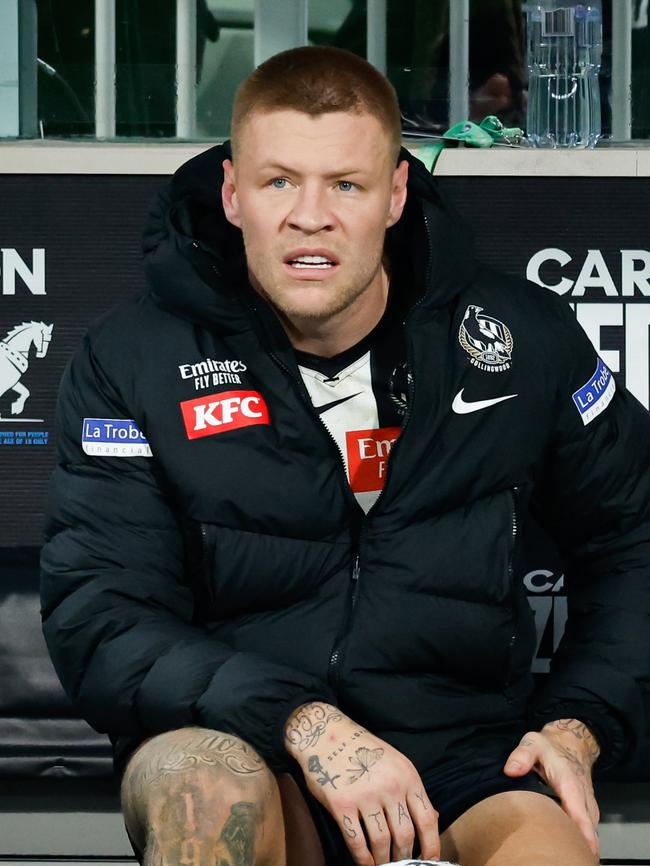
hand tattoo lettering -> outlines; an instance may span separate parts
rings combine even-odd
[[[404,818],[408,823],[412,823],[410,816],[406,810],[404,804],[398,802],[398,824],[401,825]]]
[[[330,705],[317,702],[313,702],[305,705],[295,712],[285,731],[285,739],[288,744],[297,746],[300,751],[304,751],[309,748],[313,748],[318,742],[330,723],[341,719],[342,715],[336,708]]]
[[[317,783],[322,786],[330,783],[335,790],[336,788],[335,780],[340,778],[340,774],[332,776],[324,769],[318,756],[313,755],[308,758],[308,771],[314,774],[319,774],[319,778],[316,779]]]
[[[425,811],[428,811],[428,806],[425,802],[423,792],[421,793],[423,794],[414,793],[415,797],[420,801],[422,806]]]
[[[378,829],[381,832],[383,832],[383,828],[379,816],[383,814],[380,810],[379,812],[369,814],[367,817],[370,818],[374,818]]]
[[[347,770],[349,775],[347,781],[348,785],[353,784],[365,775],[369,774],[370,768],[380,760],[384,754],[384,748],[369,749],[365,747],[360,747],[355,752],[355,756],[347,758],[353,766]]]
[[[327,755],[327,760],[331,762],[334,758],[338,756],[344,752],[348,745],[347,741],[344,741],[339,744],[339,746]],[[363,729],[359,729],[351,734],[349,738],[351,740],[355,740],[362,736],[364,733],[368,733]]]
[[[349,816],[345,815],[343,817],[344,830],[346,834],[350,838],[356,839],[358,833],[354,829],[352,820]]]
[[[347,742],[342,742],[338,748],[334,750],[327,756],[327,761],[331,761],[340,754],[342,753],[347,746]]]

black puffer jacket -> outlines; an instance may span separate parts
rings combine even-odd
[[[407,211],[386,240],[398,286],[413,286],[414,298],[405,326],[413,381],[406,424],[390,458],[388,481],[377,504],[366,518],[349,490],[336,448],[310,405],[289,344],[273,315],[245,283],[241,237],[225,220],[219,205],[221,147],[214,148],[182,167],[163,194],[144,244],[151,292],[96,322],[65,374],[60,397],[58,454],[43,561],[43,614],[46,639],[65,689],[92,725],[117,737],[142,737],[193,723],[240,734],[275,767],[286,759],[280,732],[291,710],[309,699],[326,699],[406,753],[423,772],[444,756],[481,762],[488,744],[511,748],[514,727],[565,717],[579,717],[594,726],[609,760],[621,759],[643,725],[639,684],[649,673],[648,620],[650,606],[649,435],[646,411],[627,393],[610,383],[587,339],[564,301],[545,290],[474,266],[462,229],[451,220],[426,169],[412,157]],[[519,525],[531,510],[548,526],[568,558],[569,624],[543,693],[531,695],[535,623],[516,574]],[[123,447],[116,425],[83,419],[133,419],[147,439],[154,457],[90,454],[93,434]]]

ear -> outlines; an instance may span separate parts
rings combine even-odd
[[[407,160],[402,160],[394,171],[393,174],[391,196],[388,216],[386,226],[387,228],[395,224],[401,217],[406,201],[407,196],[408,164]]]
[[[224,172],[224,178],[221,191],[223,210],[228,221],[232,224],[241,229],[241,221],[236,188],[234,167],[230,159],[225,159],[222,164]]]

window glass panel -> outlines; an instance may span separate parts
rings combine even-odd
[[[19,131],[19,96],[18,87],[19,63],[17,33],[18,29],[18,0],[0,0],[0,21],[5,21],[4,26],[0,26],[0,136],[17,136]]]
[[[47,137],[94,136],[95,128],[94,75],[94,3],[90,0],[37,0],[38,68],[37,87],[38,91],[37,108],[39,133]]]
[[[455,45],[454,33],[450,33],[449,2],[445,0],[388,0],[388,74],[398,93],[406,127],[441,133],[449,126],[450,51]],[[478,122],[488,114],[496,114],[508,125],[523,124],[525,89],[521,0],[471,0],[469,36],[469,118]]]
[[[633,0],[632,41],[632,138],[650,139],[650,5],[649,0]]]
[[[95,0],[0,0],[0,75],[3,100],[0,104],[0,136],[12,137],[19,133],[55,137],[95,137]],[[368,15],[371,26],[370,44],[385,60],[385,69],[398,94],[406,129],[442,134],[449,125],[450,54],[457,42],[450,30],[450,0],[307,0],[310,44],[337,45],[366,57],[368,46]],[[116,134],[118,138],[173,139],[176,135],[176,0],[115,0],[116,108]],[[254,69],[256,7],[265,2],[267,29],[270,15],[293,15],[299,0],[196,0],[196,139],[219,139],[227,135],[233,97],[239,82]],[[507,126],[525,126],[527,91],[523,0],[469,0],[468,116],[477,122],[488,114],[497,114]],[[631,0],[631,49],[632,139],[650,139],[650,30],[648,0]],[[611,139],[612,115],[621,116],[621,105],[613,105],[612,74],[612,52],[622,50],[613,45],[613,0],[603,0],[603,55],[600,79],[603,139]],[[17,120],[16,61],[18,49],[17,26],[28,27],[15,11],[33,8],[37,58],[21,57],[20,125]],[[385,50],[377,33],[377,8],[385,7]],[[25,70],[38,70],[31,85]]]
[[[254,0],[211,0],[205,7],[212,20],[203,13],[199,14],[197,22],[198,42],[197,61],[199,67],[197,97],[197,132],[200,137],[221,138],[228,136],[231,110],[235,92],[240,82],[254,70]],[[203,26],[200,20],[205,15]]]
[[[311,44],[326,45],[332,45],[349,50],[363,57],[366,57],[366,0],[309,0],[309,39]]]

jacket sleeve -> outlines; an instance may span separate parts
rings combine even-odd
[[[187,725],[199,725],[238,735],[255,747],[271,767],[281,767],[288,760],[281,737],[287,716],[298,706],[309,700],[332,700],[325,685],[313,677],[257,655],[238,652],[215,640],[194,621],[193,595],[184,582],[184,544],[176,517],[156,477],[156,459],[142,456],[128,457],[88,456],[81,447],[83,418],[120,419],[134,418],[96,360],[88,339],[65,373],[60,390],[57,418],[58,464],[51,482],[49,514],[42,558],[42,612],[45,637],[57,672],[68,695],[92,726],[115,737],[126,735],[147,736]]]
[[[553,345],[556,391],[554,432],[535,510],[558,543],[567,564],[565,575],[569,615],[566,630],[551,665],[551,672],[536,698],[534,710],[538,725],[560,718],[580,718],[592,728],[601,745],[600,767],[620,763],[644,735],[643,689],[648,687],[650,673],[650,418],[641,404],[612,377],[568,308],[562,310],[560,332]]]

